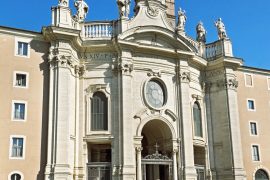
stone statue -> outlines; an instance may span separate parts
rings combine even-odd
[[[223,23],[221,18],[219,18],[215,23],[216,28],[217,26],[218,35],[219,39],[222,39],[227,38],[226,30],[225,27],[224,23]]]
[[[69,2],[67,1],[69,0],[59,0],[58,4],[59,6],[63,6],[68,7]]]
[[[85,0],[76,0],[74,4],[74,5],[77,10],[77,14],[76,12],[75,18],[78,22],[82,22],[84,21],[89,10],[89,9],[88,5],[83,1]]]
[[[204,27],[202,22],[200,21],[196,27],[197,36],[196,40],[199,42],[205,43],[206,41],[206,31]]]
[[[178,22],[177,27],[178,31],[180,31],[184,32],[185,30],[185,26],[187,18],[186,16],[186,12],[180,8],[179,7],[178,14]]]
[[[130,11],[130,0],[117,0],[118,10],[119,8],[119,14],[120,18],[124,18],[122,17],[128,18]]]

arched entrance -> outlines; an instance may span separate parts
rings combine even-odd
[[[142,158],[141,162],[142,168],[142,180],[173,180],[175,176],[173,172],[178,168],[174,168],[175,163],[174,162],[174,158],[176,162],[176,156],[173,150],[173,141],[172,134],[171,130],[166,123],[160,120],[152,120],[145,124],[142,130],[141,134],[143,138],[141,144],[142,142],[142,150],[141,154]]]
[[[268,174],[263,170],[262,169],[258,169],[260,170],[256,171],[255,178],[255,180],[269,180]]]

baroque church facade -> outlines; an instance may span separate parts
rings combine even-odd
[[[24,125],[27,130],[24,135],[24,127],[18,132],[5,132],[9,138],[9,162],[18,168],[11,173],[11,166],[0,170],[1,179],[7,179],[86,180],[200,180],[208,179],[219,180],[269,179],[267,166],[270,166],[269,149],[267,144],[250,142],[244,133],[257,134],[259,122],[247,118],[245,109],[255,117],[255,98],[245,98],[246,87],[254,87],[255,75],[261,79],[265,78],[267,92],[264,97],[269,101],[270,71],[243,66],[243,60],[233,56],[232,44],[226,33],[225,26],[220,18],[216,22],[219,40],[206,44],[206,32],[202,23],[198,23],[196,40],[185,34],[186,13],[180,9],[175,17],[174,0],[135,0],[134,17],[130,18],[130,0],[118,0],[119,19],[115,21],[85,22],[89,7],[83,0],[78,0],[74,3],[78,13],[72,16],[68,0],[59,0],[59,4],[52,8],[52,25],[43,28],[41,34],[1,28],[1,34],[15,35],[15,54],[41,60],[34,67],[36,71],[26,73],[14,71],[13,87],[25,85],[30,89],[37,83],[37,97],[40,101],[32,105],[30,101],[16,101],[28,95],[12,99],[12,109],[4,111],[12,113],[16,122],[26,118],[25,112],[29,111],[27,120]],[[22,157],[23,161],[32,162],[35,173],[25,170],[20,170],[21,165],[15,159]],[[263,125],[270,117],[268,111],[264,109],[260,126],[263,132]],[[40,119],[36,124],[31,124],[31,113],[37,114]],[[270,134],[261,133],[260,138],[266,139]],[[26,135],[32,126],[33,130],[31,135]],[[253,95],[256,91],[247,90]],[[36,148],[28,152],[28,148]],[[257,102],[263,99],[259,96]],[[269,104],[265,103],[269,111]],[[32,107],[37,110],[31,112]],[[18,136],[9,134],[22,134]]]

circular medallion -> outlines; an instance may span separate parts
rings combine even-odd
[[[154,108],[161,108],[165,103],[165,94],[163,86],[160,82],[154,80],[150,80],[146,85],[145,94],[146,100],[149,105]]]

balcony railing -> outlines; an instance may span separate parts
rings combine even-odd
[[[111,180],[111,163],[95,163],[93,164],[87,164],[87,180]]]
[[[82,24],[82,35],[81,33],[82,38],[87,39],[111,39],[115,32],[114,23],[115,25],[114,21],[103,21],[99,22],[91,22]]]
[[[199,165],[195,165],[195,167],[197,175],[197,180],[205,180],[206,178],[206,173],[205,166]]]

